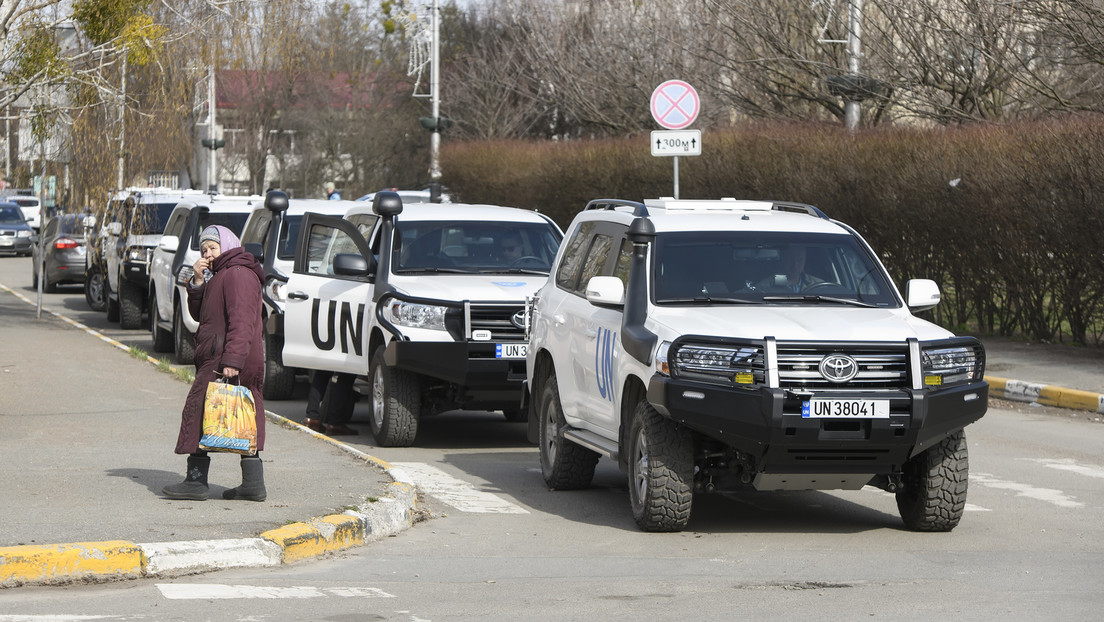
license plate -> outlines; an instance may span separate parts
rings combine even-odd
[[[802,418],[889,418],[889,400],[839,399],[811,399],[802,403]]]
[[[520,344],[496,344],[496,350],[495,354],[496,358],[505,359],[516,359],[525,358],[527,354],[527,344],[524,343]]]

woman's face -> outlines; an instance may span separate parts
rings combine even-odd
[[[201,256],[211,262],[221,254],[221,247],[219,243],[209,240],[202,242],[200,250],[201,250]]]

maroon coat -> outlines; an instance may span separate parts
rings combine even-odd
[[[198,318],[199,326],[195,335],[195,380],[185,402],[175,454],[189,454],[197,452],[202,430],[203,409],[208,383],[215,380],[225,366],[240,370],[239,383],[250,388],[256,407],[257,451],[264,449],[265,433],[265,418],[262,394],[265,365],[261,290],[263,271],[256,258],[239,247],[220,254],[212,263],[213,277],[197,288],[188,286],[188,304],[192,317]]]

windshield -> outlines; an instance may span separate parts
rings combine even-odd
[[[399,221],[397,225],[399,235],[393,272],[402,273],[442,271],[446,272],[497,273],[529,273],[548,274],[562,235],[549,223],[535,223],[472,221]]]
[[[131,234],[159,234],[163,233],[168,218],[174,209],[177,203],[141,203],[135,215],[135,220]]]
[[[13,206],[4,206],[0,208],[0,222],[7,223],[16,223],[25,224],[26,220],[20,208]]]
[[[60,233],[72,235],[82,235],[84,228],[83,223],[85,216],[78,214],[67,214],[59,217],[59,221]]]
[[[191,239],[191,249],[195,250],[199,250],[199,238],[203,230],[207,227],[213,225],[220,225],[225,227],[240,237],[246,221],[249,215],[249,212],[235,213],[215,213],[208,212],[200,214],[198,222]]]
[[[732,302],[737,303],[800,304],[814,303],[857,304],[864,306],[894,306],[898,303],[889,282],[880,267],[854,236],[842,234],[807,234],[779,232],[684,232],[657,235],[654,260],[656,265],[654,285],[655,303]]]

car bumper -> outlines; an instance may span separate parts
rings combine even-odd
[[[85,256],[82,254],[78,256],[67,256],[57,263],[53,263],[47,262],[47,269],[50,282],[62,282],[83,283],[85,279]]]
[[[508,359],[496,358],[494,343],[392,341],[385,350],[385,360],[388,365],[462,386],[472,390],[505,390],[512,394],[515,401],[520,395],[525,377],[525,358]]]
[[[123,278],[130,282],[140,286],[144,289],[148,287],[149,283],[149,264],[145,262],[139,262],[125,261],[121,273]]]
[[[848,394],[832,393],[833,398],[890,399],[890,417],[882,419],[840,419],[806,418],[801,415],[802,399],[782,389],[733,389],[657,375],[650,380],[647,399],[663,414],[705,435],[755,457],[762,471],[781,473],[831,472],[836,473],[894,473],[908,459],[983,416],[987,407],[988,383],[980,382],[938,390],[858,391]]]
[[[28,253],[33,250],[33,242],[28,238],[19,238],[11,236],[0,236],[0,252],[9,252]]]

